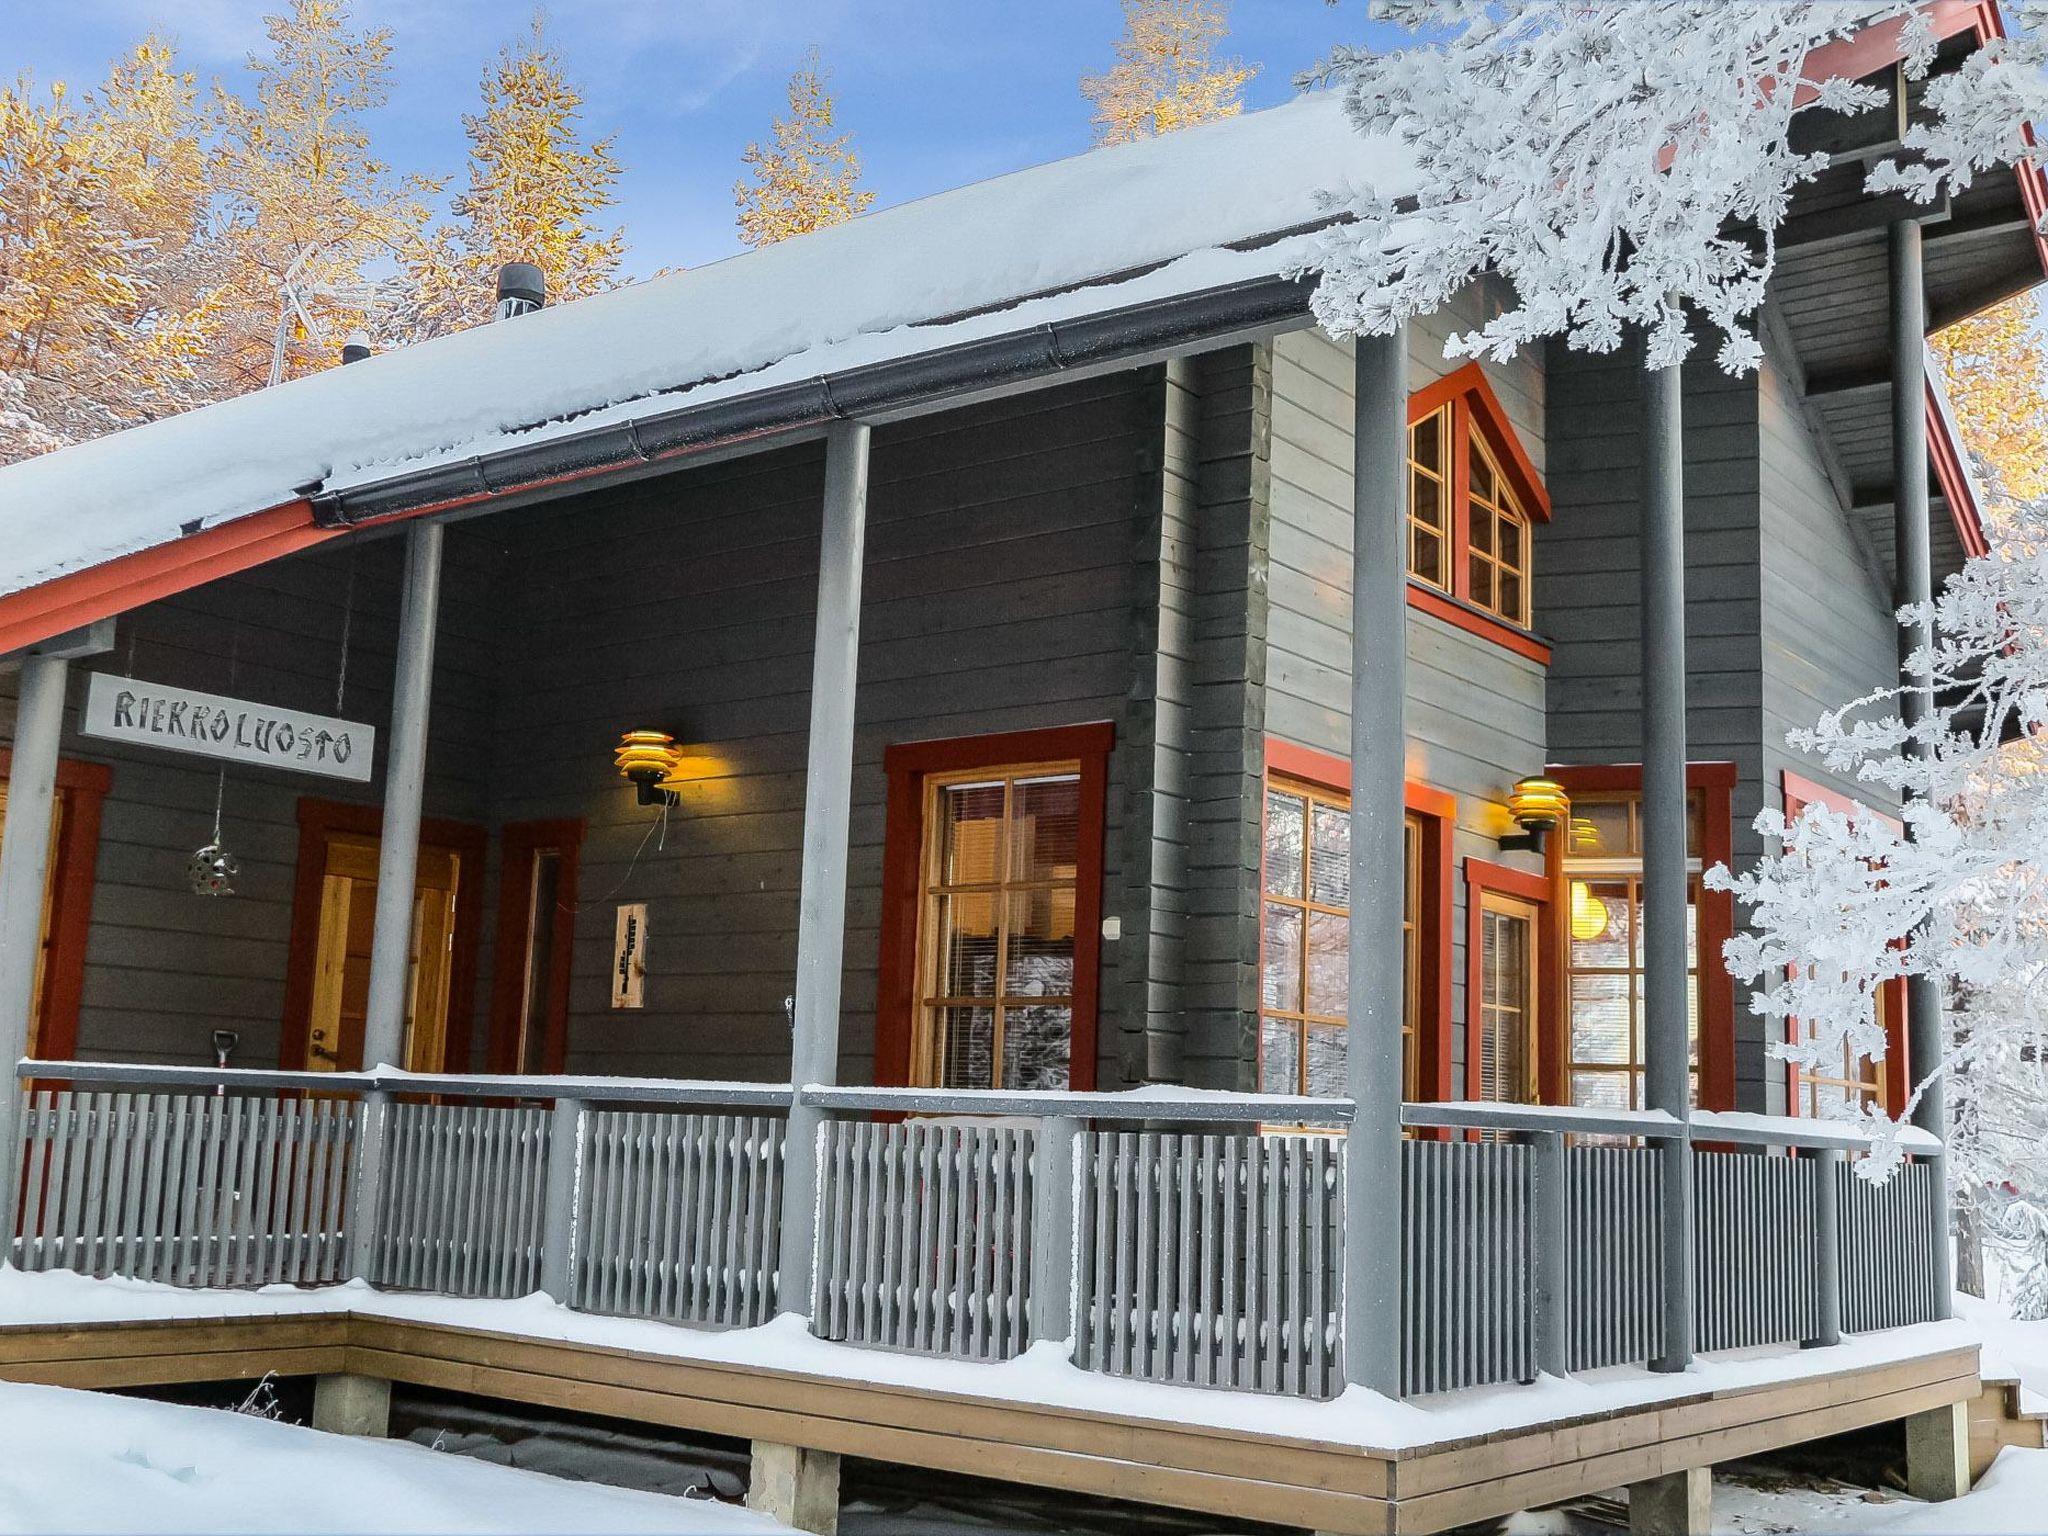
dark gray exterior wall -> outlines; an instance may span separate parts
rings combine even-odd
[[[73,669],[65,755],[110,765],[113,781],[104,805],[78,1040],[81,1058],[210,1061],[213,1029],[237,1031],[239,1065],[277,1064],[301,797],[377,803],[390,696],[399,571],[399,541],[383,538],[301,555],[149,605],[120,618],[115,651]],[[132,748],[77,735],[76,720],[92,670],[375,723],[380,729],[378,775],[368,787],[233,765],[226,769],[199,758]],[[492,562],[488,548],[460,532],[448,544],[449,587],[437,657],[427,800],[429,814],[473,820],[481,816],[492,755]],[[191,854],[211,839],[217,787],[222,804],[223,842],[242,864],[234,896],[215,899],[191,894],[186,873]],[[16,672],[4,677],[6,736],[11,741]],[[346,687],[337,710],[345,614],[348,633]]]
[[[1349,758],[1349,718],[1353,368],[1350,348],[1314,330],[1279,337],[1273,346],[1270,622],[1266,684],[1266,732],[1275,738]],[[1509,827],[1503,799],[1515,779],[1540,771],[1546,760],[1545,679],[1541,665],[1428,614],[1410,608],[1407,701],[1408,777],[1454,794],[1459,805],[1453,839],[1452,998],[1454,1069],[1464,1071],[1465,915],[1463,860],[1472,856],[1540,871],[1540,860],[1499,851],[1497,840]],[[1546,382],[1540,358],[1528,356],[1506,366],[1487,366],[1488,377],[1538,470],[1546,461]],[[1446,335],[1484,320],[1485,294],[1475,287],[1447,313],[1411,327],[1410,386],[1418,389],[1459,365],[1444,358]],[[1536,587],[1538,629],[1544,628],[1543,586]],[[1536,559],[1545,562],[1547,528],[1538,534]],[[1247,1048],[1245,1086],[1254,1058]]]

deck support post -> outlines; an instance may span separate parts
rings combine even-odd
[[[1629,1485],[1630,1536],[1708,1536],[1711,1529],[1711,1467],[1682,1469]]]
[[[1389,335],[1356,338],[1352,622],[1350,889],[1356,892],[1400,892],[1404,879],[1406,594],[1407,329],[1398,323]],[[1347,1133],[1342,1297],[1344,1380],[1391,1397],[1399,1396],[1402,1301],[1402,904],[1388,898],[1354,902],[1349,930],[1347,1089],[1356,1107]]]
[[[1841,1343],[1842,1288],[1839,1213],[1839,1181],[1844,1161],[1840,1149],[1828,1148],[1815,1152],[1815,1283],[1817,1300],[1817,1329],[1810,1343],[1821,1348]]]
[[[1907,1416],[1903,1421],[1906,1442],[1908,1491],[1912,1496],[1935,1503],[1962,1497],[1970,1491],[1968,1403],[1956,1402]]]
[[[348,1204],[347,1250],[348,1276],[373,1284],[380,1241],[379,1231],[388,1141],[391,1132],[392,1094],[383,1090],[371,1090],[363,1095],[359,1106],[355,1153]]]
[[[1688,1368],[1694,1353],[1693,1214],[1693,1152],[1683,1129],[1690,1118],[1689,992],[1686,935],[1689,877],[1687,867],[1687,761],[1682,368],[1674,364],[1644,369],[1643,451],[1644,461],[1641,555],[1642,791],[1645,1107],[1663,1111],[1679,1122],[1682,1133],[1659,1142],[1663,1273],[1661,1347],[1653,1368],[1674,1373]]]
[[[6,1078],[0,1085],[0,1235],[0,1260],[10,1259],[17,1220],[20,1172],[18,1166],[25,1102],[14,1065],[28,1054],[32,1032],[42,907],[51,857],[51,840],[70,663],[75,658],[101,653],[113,645],[111,620],[33,646],[22,659],[4,825],[0,830],[0,1067]]]
[[[388,1437],[392,1388],[390,1380],[350,1373],[319,1375],[315,1380],[311,1424],[314,1429],[328,1433],[376,1438]]]
[[[361,1065],[407,1067],[407,1038],[417,869],[444,530],[438,522],[414,521],[405,533],[405,562],[378,863],[378,875]],[[425,1070],[442,1070],[443,1062],[423,1063]]]
[[[752,1441],[746,1506],[801,1531],[830,1536],[838,1529],[840,1462],[839,1454],[765,1441]]]
[[[1030,1340],[1064,1344],[1074,1338],[1075,1175],[1076,1143],[1082,1127],[1079,1120],[1064,1115],[1042,1119],[1036,1132],[1036,1162],[1032,1179],[1031,1241],[1032,1251]]]
[[[573,1098],[556,1098],[549,1114],[539,1284],[542,1291],[559,1304],[570,1305],[576,1266],[578,1190],[583,1102]]]
[[[1923,608],[1932,598],[1930,507],[1927,441],[1926,316],[1922,228],[1917,221],[1903,220],[1890,225],[1889,238],[1892,463],[1895,555],[1895,606]],[[1931,977],[1913,973],[1906,978],[1908,1069],[1921,1091],[1913,1116],[1916,1125],[1945,1140],[1948,1133],[1945,1079],[1933,1075],[1943,1056],[1942,993]],[[1930,1158],[1934,1315],[1945,1319],[1952,1312],[1952,1256],[1949,1239],[1950,1203],[1945,1157]],[[1910,728],[1925,719],[1933,707],[1930,670],[1911,665],[1912,654],[1931,643],[1931,625],[1920,619],[1899,628],[1900,719]],[[1926,742],[1910,738],[1901,749],[1911,758],[1924,760],[1930,751]],[[1915,836],[1914,822],[1907,819],[1906,836]]]
[[[830,427],[826,442],[821,549],[806,775],[791,1066],[792,1100],[787,1122],[776,1306],[784,1313],[810,1313],[816,1253],[821,1111],[801,1101],[804,1088],[837,1081],[856,685],[870,440],[867,424],[843,420]]]
[[[1534,1315],[1537,1370],[1542,1374],[1563,1378],[1570,1373],[1570,1354],[1566,1321],[1569,1289],[1566,1244],[1568,1240],[1568,1196],[1566,1147],[1563,1133],[1547,1132],[1536,1135],[1531,1141],[1531,1191],[1534,1225]]]

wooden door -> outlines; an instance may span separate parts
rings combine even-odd
[[[59,868],[65,846],[65,796],[61,790],[53,798],[51,831],[43,897],[39,918],[39,939],[26,1055],[32,1059],[40,1056],[42,1014],[48,974],[50,970],[54,935],[52,917]],[[8,792],[7,784],[0,780],[0,821],[4,821]]]
[[[375,837],[343,831],[326,832],[305,1057],[307,1068],[318,1071],[359,1070],[362,1066],[380,844]],[[421,844],[414,899],[404,1068],[416,1071],[440,1071],[444,1065],[463,866],[463,855],[452,847]]]

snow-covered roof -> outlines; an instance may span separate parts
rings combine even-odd
[[[0,598],[326,490],[367,483],[403,470],[630,415],[658,395],[664,410],[1045,323],[1276,275],[1301,255],[1300,230],[1327,217],[1321,195],[1368,183],[1400,196],[1417,176],[1405,150],[1358,136],[1333,95],[1319,95],[1157,139],[1097,150],[890,208],[825,231],[518,319],[441,338],[0,469]]]

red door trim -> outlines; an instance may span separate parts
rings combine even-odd
[[[1536,1052],[1535,1081],[1540,1086],[1545,1078],[1543,1014],[1544,995],[1549,981],[1545,959],[1556,947],[1552,885],[1548,877],[1491,861],[1469,857],[1463,862],[1466,896],[1465,1038],[1466,1044],[1465,1099],[1478,1101],[1482,1090],[1479,1043],[1483,1027],[1482,896],[1489,891],[1528,902],[1537,910],[1532,959],[1538,996],[1537,1018],[1532,1021],[1532,1049]]]
[[[499,888],[487,1046],[488,1071],[509,1076],[521,1071],[517,1057],[520,1007],[525,985],[524,961],[527,920],[532,899],[532,855],[543,849],[557,849],[563,858],[556,903],[567,919],[554,925],[548,994],[543,1004],[542,1072],[556,1075],[565,1071],[580,853],[587,825],[583,818],[507,822],[500,831]]]
[[[112,769],[108,764],[60,757],[55,783],[63,805],[59,838],[52,850],[53,866],[49,918],[49,946],[36,1030],[35,1055],[44,1060],[70,1060],[76,1056],[104,801],[112,785]],[[11,778],[12,747],[0,747],[0,778]]]
[[[295,869],[280,1055],[282,1070],[304,1070],[317,949],[326,836],[334,831],[377,838],[382,832],[382,807],[306,796],[298,800],[299,842]],[[470,1063],[483,880],[487,836],[482,826],[430,816],[421,820],[421,843],[455,848],[474,875],[465,874],[458,889],[455,942],[451,960],[449,1012],[441,1071],[467,1071]]]
[[[1075,1091],[1092,1091],[1097,1079],[1102,889],[1108,758],[1114,744],[1114,726],[1107,721],[1079,725],[896,744],[885,748],[886,803],[876,1007],[874,1076],[880,1086],[908,1085],[915,995],[924,782],[929,775],[965,769],[1042,761],[1076,761],[1080,764],[1075,919],[1075,993],[1069,1086]]]

